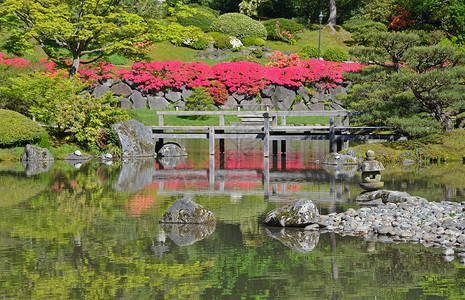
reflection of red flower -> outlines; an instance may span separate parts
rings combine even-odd
[[[128,211],[128,215],[132,217],[140,216],[140,215],[148,212],[153,205],[157,203],[157,194],[159,187],[158,181],[153,183],[146,185],[144,189],[135,194],[128,202],[126,205]]]

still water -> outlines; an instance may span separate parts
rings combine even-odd
[[[93,162],[77,165],[55,162],[48,171],[35,174],[35,169],[17,164],[0,163],[0,298],[13,299],[463,299],[465,295],[465,267],[456,259],[448,263],[441,257],[441,249],[426,248],[418,244],[388,244],[368,242],[361,237],[348,237],[327,233],[307,233],[305,241],[301,230],[277,230],[263,225],[264,216],[271,210],[299,198],[312,198],[323,214],[357,207],[353,200],[362,190],[358,186],[360,174],[351,168],[340,170],[325,168],[318,163],[326,153],[324,143],[296,142],[289,145],[287,155],[263,159],[259,144],[227,140],[225,155],[211,158],[207,153],[208,145],[197,141],[184,141],[190,156],[176,161],[138,160],[114,163],[109,165]],[[401,190],[435,201],[465,201],[465,167],[460,164],[408,167],[388,166],[382,175],[387,189]],[[157,222],[165,210],[179,197],[187,197],[212,210],[218,221],[215,227],[191,227],[161,226]]]

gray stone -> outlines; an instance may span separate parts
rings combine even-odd
[[[268,46],[264,46],[262,50],[265,52],[270,52],[273,50]]]
[[[453,256],[455,253],[453,249],[451,248],[446,248],[442,253],[443,255],[448,256]]]
[[[170,101],[173,102],[175,102],[181,100],[182,95],[181,92],[174,91],[172,90],[168,90],[165,94],[165,98]]]
[[[216,219],[212,212],[209,210],[189,199],[182,198],[176,200],[164,213],[159,221],[161,223],[170,223],[193,224],[199,224],[216,222]]]
[[[241,50],[240,49],[239,54],[245,56],[250,55],[250,51],[243,49],[245,50]]]
[[[310,96],[308,94],[306,88],[302,85],[303,86],[299,86],[297,90],[297,94],[302,96],[302,97],[305,102],[308,102],[310,100]]]
[[[117,191],[124,192],[134,193],[141,190],[145,188],[146,185],[153,182],[153,177],[156,170],[156,162],[154,158],[133,158],[131,159],[123,159],[118,177],[116,181],[113,185],[113,189]]]
[[[259,106],[257,101],[254,97],[253,99],[246,99],[241,101],[240,104],[243,109],[248,110],[256,110]]]
[[[214,41],[210,41],[206,49],[204,50],[209,52],[211,51],[214,51],[215,49],[214,45]]]
[[[181,90],[181,96],[183,100],[187,100],[188,97],[190,97],[193,91],[193,90],[188,88],[185,86],[183,86]]]
[[[119,103],[118,106],[121,108],[130,109],[132,104],[131,103],[127,98],[123,98]]]
[[[367,192],[363,193],[356,197],[355,201],[369,201],[377,199],[382,199],[384,203],[390,202],[391,203],[399,203],[404,202],[411,198],[411,197],[408,193],[404,192],[397,191],[383,190],[377,190],[379,191]]]
[[[178,108],[182,110],[185,110],[186,108],[186,103],[183,101],[178,101],[174,103],[173,102],[173,106]]]
[[[237,108],[237,101],[234,97],[230,96],[229,96],[225,103],[225,104],[222,105],[221,108],[226,110],[235,109]]]
[[[94,159],[94,156],[93,156],[89,154],[77,152],[78,151],[77,149],[74,153],[70,153],[66,154],[63,160],[74,161],[79,161],[83,162]]]
[[[294,111],[307,111],[309,110],[307,106],[304,103],[300,102],[296,104],[295,103],[293,110]]]
[[[173,169],[182,164],[186,162],[187,158],[187,156],[179,156],[175,157],[159,157],[158,160],[161,165],[163,165],[163,168],[166,169]]]
[[[131,157],[155,157],[155,143],[152,134],[148,128],[141,123],[135,120],[129,120],[112,125],[112,129],[116,132],[119,142],[122,148],[122,158]]]
[[[338,104],[334,103],[328,103],[329,107],[333,110],[344,110],[344,108]]]
[[[108,79],[102,80],[102,85],[109,87],[111,87],[115,82],[115,80],[110,78]]]
[[[415,164],[415,161],[410,159],[404,159],[402,162],[403,165],[410,165]]]
[[[273,94],[276,87],[274,84],[270,84],[262,90],[261,93],[266,96],[271,97],[272,93]]]
[[[97,85],[93,90],[93,94],[94,94],[96,98],[101,98],[106,92],[110,91],[110,87],[107,85]]]
[[[335,165],[357,165],[359,164],[359,160],[355,157],[348,155],[344,154],[332,153],[325,156],[322,161],[322,164]]]
[[[273,101],[272,103],[271,98],[262,98],[260,102],[260,105],[261,109],[266,110],[267,108],[272,109],[274,108]]]
[[[153,96],[149,95],[147,96],[148,100],[148,104],[150,109],[153,110],[165,110],[171,107],[170,103],[163,97]]]
[[[21,157],[21,162],[28,161],[54,161],[54,159],[51,153],[48,149],[35,146],[28,144],[25,147],[25,148]]]
[[[271,97],[274,106],[280,110],[286,111],[290,109],[290,108],[294,102],[296,93],[294,91],[283,86],[277,86],[274,92]]]
[[[319,215],[318,210],[314,204],[311,199],[300,199],[302,200],[297,200],[285,206],[276,209],[268,213],[265,220],[265,224],[272,226],[279,226],[284,227],[289,226],[300,227],[304,227],[310,224],[317,223],[319,220]]]
[[[239,93],[236,91],[232,93],[231,96],[233,97],[239,102],[243,100],[244,100],[247,95],[243,93]]]
[[[160,226],[166,234],[176,245],[181,247],[191,245],[209,236],[214,232],[216,227],[215,223],[197,224],[175,224],[161,223]]]
[[[207,56],[205,57],[212,59],[218,60],[222,60],[228,58],[228,56],[226,52],[222,50],[218,49],[217,49],[207,54]]]
[[[312,104],[311,104],[307,107],[312,111],[320,111],[324,110],[324,104],[322,103],[314,103]]]
[[[134,108],[132,109],[147,109],[147,98],[143,96],[142,95],[140,91],[134,90],[130,97],[133,103],[132,107]]]
[[[132,93],[132,89],[126,84],[121,82],[112,86],[111,89],[114,93],[115,95],[120,96],[129,97]]]
[[[383,199],[375,199],[370,201],[356,203],[360,206],[363,207],[372,207],[382,205],[384,204],[382,200]]]
[[[158,152],[158,155],[162,157],[171,157],[186,156],[188,155],[185,148],[179,144],[177,143],[171,142],[163,145]]]

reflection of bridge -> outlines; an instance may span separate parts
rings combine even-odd
[[[264,169],[215,169],[215,157],[210,155],[209,169],[159,169],[152,173],[152,181],[157,181],[159,185],[158,194],[167,194],[175,196],[207,194],[212,195],[228,195],[239,197],[249,195],[264,195],[265,199],[280,201],[285,197],[306,197],[321,201],[340,202],[348,201],[350,197],[349,184],[349,176],[338,180],[335,175],[329,173],[322,169],[316,170],[282,171],[265,167]],[[304,183],[312,184],[316,189],[302,192],[301,188]],[[264,157],[264,166],[269,166],[269,158]],[[177,183],[171,190],[170,187],[172,183]],[[246,189],[240,189],[240,185],[245,185]],[[329,191],[327,188],[329,183]]]

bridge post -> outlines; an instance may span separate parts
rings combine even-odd
[[[343,141],[338,139],[336,142],[336,152],[340,152],[343,148]],[[342,117],[339,115],[337,115],[336,120],[336,126],[342,126]],[[337,130],[336,134],[340,136],[342,132],[339,130]]]
[[[264,157],[269,157],[269,138],[270,132],[269,119],[269,115],[268,113],[264,113],[264,153]]]
[[[335,133],[334,124],[334,116],[330,116],[330,120],[329,137],[329,151],[330,153],[334,153],[334,137]]]
[[[215,153],[215,134],[214,127],[209,127],[209,153],[210,155],[214,155]]]

